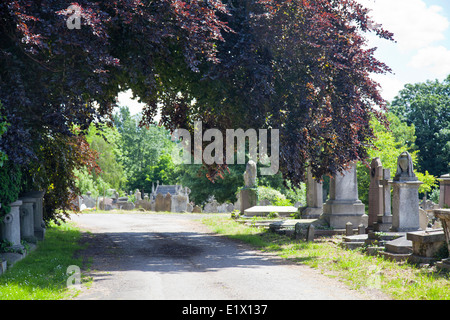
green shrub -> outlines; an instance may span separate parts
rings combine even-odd
[[[286,198],[282,193],[275,189],[269,187],[263,186],[259,186],[258,189],[258,199],[259,201],[264,200],[268,200],[273,204],[278,200],[276,199],[286,200]]]

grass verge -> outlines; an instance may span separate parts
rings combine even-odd
[[[320,270],[325,274],[335,277],[343,281],[352,288],[361,290],[374,289],[381,291],[394,299],[405,300],[450,300],[450,278],[448,274],[440,273],[433,268],[419,268],[406,263],[399,263],[386,260],[381,257],[369,256],[359,251],[347,250],[338,246],[338,240],[331,238],[323,238],[313,242],[306,242],[279,235],[260,229],[243,225],[230,218],[218,217],[210,217],[202,219],[203,223],[210,227],[212,231],[240,241],[246,242],[263,251],[274,253],[293,262],[301,263]]]
[[[76,295],[76,291],[68,289],[66,284],[68,277],[66,273],[67,269],[70,265],[76,265],[81,267],[81,258],[74,258],[75,252],[81,248],[78,242],[81,236],[81,232],[71,223],[61,223],[61,225],[52,224],[47,228],[45,240],[38,243],[37,248],[31,252],[22,260],[15,263],[13,267],[8,269],[4,274],[0,276],[0,300],[58,300],[70,298]]]

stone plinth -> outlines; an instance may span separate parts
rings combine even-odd
[[[21,244],[20,221],[20,206],[22,205],[22,201],[18,200],[10,204],[11,210],[3,219],[3,223],[1,225],[1,232],[2,240],[7,241],[11,244],[9,248],[15,251],[25,249]]]
[[[450,253],[450,209],[437,209],[433,210],[435,217],[441,220],[445,236],[445,240],[446,240],[449,251]],[[441,261],[436,264],[438,268],[450,270],[450,258]]]
[[[436,259],[434,258],[436,254],[445,242],[445,235],[442,229],[432,230],[411,232],[407,233],[407,239],[412,241],[412,246],[413,254],[409,260],[415,263],[433,263]]]
[[[306,206],[300,209],[301,214],[302,218],[309,219],[314,219],[319,218],[323,211],[323,189],[322,183],[317,182],[312,175],[310,167],[309,166],[307,170],[306,199],[307,203]]]
[[[441,176],[438,180],[440,181],[440,188],[439,207],[442,208],[450,208],[450,174],[449,174]]]
[[[249,208],[253,207],[257,205],[257,189],[255,188],[244,188],[240,190],[240,208],[241,214],[245,214],[245,210]]]
[[[36,199],[36,202],[34,206],[34,234],[37,240],[43,240],[45,236],[45,225],[43,217],[43,200],[45,192],[43,191],[32,191],[22,195],[22,197],[27,198],[32,198]]]
[[[365,206],[358,198],[358,192],[356,170],[356,164],[352,163],[350,170],[344,173],[343,175],[339,174],[334,175],[330,182],[330,198],[324,206],[322,218],[333,228],[340,229],[344,229],[347,222],[351,222],[352,224],[357,226],[362,223],[367,227],[367,216],[365,216]]]
[[[392,231],[404,232],[411,231],[416,231],[420,229],[419,212],[419,201],[418,190],[422,182],[418,181],[393,181],[391,184],[393,188],[392,207]]]
[[[34,209],[37,200],[34,198],[20,198],[22,205],[20,209],[20,219],[21,239],[31,243],[36,243],[37,241],[34,232]]]

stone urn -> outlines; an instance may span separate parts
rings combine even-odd
[[[447,244],[449,253],[450,251],[450,209],[434,209],[433,211],[436,218],[440,219],[444,231]],[[446,269],[450,270],[450,258],[447,258],[437,263],[438,268]]]

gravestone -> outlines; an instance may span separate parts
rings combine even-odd
[[[155,211],[158,212],[164,211],[164,198],[163,194],[159,193],[156,195],[155,202]]]
[[[96,205],[96,201],[95,199],[91,197],[91,192],[87,192],[87,194],[86,195],[82,195],[83,201],[83,203],[86,207],[91,209],[95,207]]]
[[[195,205],[192,211],[192,213],[202,213],[202,208],[200,206],[196,205],[196,207]]]
[[[165,197],[164,198],[164,206],[162,211],[164,211],[171,212],[172,208],[171,209],[172,203],[172,197],[170,193],[167,193]]]
[[[393,190],[392,209],[392,226],[391,230],[397,232],[416,231],[420,229],[419,212],[419,202],[418,189],[422,183],[418,180],[413,171],[413,165],[411,155],[407,152],[403,152],[398,158],[397,171],[392,183]]]
[[[447,174],[442,176],[438,179],[440,182],[440,188],[439,207],[442,208],[450,208],[450,174]]]
[[[240,198],[239,196],[240,204],[240,209],[242,215],[245,210],[256,205],[258,201],[257,197],[256,180],[257,169],[255,161],[249,160],[246,166],[246,170],[244,173],[244,180],[245,184],[244,188],[240,190]]]
[[[323,208],[324,212],[321,217],[333,228],[338,229],[345,229],[347,222],[351,222],[354,225],[360,225],[361,223],[367,226],[367,216],[365,216],[365,206],[358,198],[358,191],[356,171],[356,163],[350,163],[350,169],[342,174],[338,173],[334,175],[332,179],[330,179],[330,199],[325,204]]]
[[[433,212],[436,218],[440,219],[444,231],[446,244],[447,244],[448,252],[450,252],[450,209],[434,209]],[[450,270],[450,258],[447,258],[442,260],[436,264],[437,267],[441,269]]]
[[[21,239],[31,243],[36,243],[37,240],[34,234],[34,207],[36,203],[36,198],[19,198],[22,202],[22,206],[20,208],[20,223]]]
[[[8,247],[13,250],[21,250],[25,248],[21,245],[20,214],[20,207],[22,204],[22,200],[18,200],[10,204],[11,209],[9,213],[3,217],[3,222],[1,225],[1,234],[2,240],[7,241],[12,244]]]
[[[141,193],[138,189],[136,189],[135,194],[135,203],[136,201],[140,201],[142,200]]]
[[[182,192],[182,193],[177,194],[172,196],[171,212],[184,212],[188,211],[187,208],[189,200],[189,197]]]
[[[302,218],[308,219],[312,219],[319,218],[323,211],[323,189],[322,183],[317,182],[312,175],[310,167],[309,166],[307,170],[306,199],[307,202],[306,207],[300,209],[301,214]]]
[[[368,228],[373,229],[375,224],[378,220],[378,216],[382,216],[384,212],[383,207],[383,200],[384,194],[383,185],[380,183],[383,179],[383,169],[380,158],[374,158],[371,163],[370,172],[369,198],[368,219]]]
[[[204,205],[204,207],[203,212],[208,213],[218,213],[218,208],[219,204],[214,198]]]
[[[34,234],[37,240],[44,240],[46,228],[45,230],[45,224],[43,218],[43,203],[45,191],[30,191],[20,196],[24,197],[37,199],[36,200],[33,212],[34,214]]]
[[[381,182],[383,189],[383,206],[382,208],[383,214],[378,216],[377,222],[374,226],[374,230],[381,232],[386,232],[390,230],[392,226],[391,198],[390,175],[390,169],[383,169],[383,179]]]

